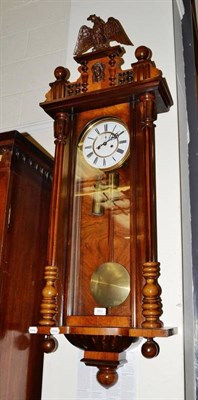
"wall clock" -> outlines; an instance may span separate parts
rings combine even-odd
[[[125,350],[141,338],[145,338],[142,348],[143,355],[148,358],[157,356],[160,348],[154,338],[159,337],[167,337],[176,333],[176,328],[165,328],[160,318],[162,314],[161,287],[158,282],[160,267],[157,256],[157,238],[155,172],[155,121],[159,113],[167,112],[173,103],[167,84],[160,71],[151,60],[152,55],[151,50],[144,46],[138,47],[135,52],[136,60],[127,71],[122,69],[124,49],[120,45],[110,46],[112,40],[128,45],[132,44],[119,22],[111,17],[106,23],[93,14],[88,19],[94,24],[92,28],[84,26],[80,29],[74,58],[79,65],[80,76],[74,83],[69,80],[69,70],[63,67],[57,67],[55,71],[55,81],[50,84],[50,90],[41,106],[54,120],[55,142],[56,146],[50,220],[47,264],[44,274],[46,284],[42,292],[41,317],[38,326],[29,328],[31,332],[46,335],[43,347],[46,352],[53,351],[56,347],[55,334],[63,334],[74,345],[84,350],[84,356],[82,360],[85,364],[98,367],[97,379],[105,388],[117,383],[117,368],[126,362]],[[92,50],[87,52],[93,46]]]

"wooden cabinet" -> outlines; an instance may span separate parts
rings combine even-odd
[[[48,226],[50,199],[51,179],[53,160],[46,152],[23,135],[15,131],[0,133],[0,372],[0,400],[39,400],[41,396],[43,353],[41,349],[41,337],[36,335],[30,335],[27,328],[39,319],[39,305],[41,301],[39,294],[43,285],[43,269],[46,259],[46,247],[48,232]],[[36,285],[38,290],[34,290]]]

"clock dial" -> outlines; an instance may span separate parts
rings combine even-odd
[[[109,118],[103,118],[92,123],[85,131],[82,138],[83,143],[82,148],[84,158],[88,164],[95,168],[106,170],[111,170],[121,166],[125,161],[129,155],[129,134],[127,126],[120,120],[115,118],[107,117]]]

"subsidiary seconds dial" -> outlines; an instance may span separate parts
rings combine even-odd
[[[96,121],[89,125],[89,126],[85,131],[82,139],[83,141],[83,145],[82,149],[84,158],[89,165],[96,168],[104,170],[111,170],[121,166],[127,158],[129,154],[129,134],[127,126],[119,119],[111,117],[106,117]]]

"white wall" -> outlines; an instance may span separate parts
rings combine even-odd
[[[1,50],[0,57],[1,68],[0,121],[0,130],[3,131],[13,129],[17,129],[21,131],[27,131],[32,134],[51,152],[53,152],[53,136],[51,128],[52,124],[47,116],[38,105],[44,99],[44,95],[48,88],[48,83],[54,80],[54,76],[53,72],[56,66],[65,64],[67,35],[69,23],[69,18],[70,2],[65,0],[54,1],[42,0],[1,0],[0,25]]]
[[[174,7],[175,46],[176,62],[177,95],[178,105],[179,142],[180,152],[180,166],[181,188],[181,210],[182,216],[181,220],[182,236],[182,247],[183,269],[183,283],[184,323],[184,353],[185,377],[186,399],[195,399],[195,358],[194,339],[195,327],[193,322],[194,320],[193,289],[192,266],[192,259],[191,226],[190,203],[190,198],[189,190],[187,190],[189,183],[188,158],[188,146],[189,138],[188,125],[186,113],[186,98],[184,74],[183,47],[180,39],[181,37],[181,22],[177,7]]]
[[[78,400],[82,399],[137,400],[184,400],[183,325],[182,274],[182,248],[179,147],[178,106],[176,88],[176,78],[172,0],[122,0],[92,0],[50,1],[8,0],[1,3],[2,72],[1,77],[1,131],[16,129],[29,132],[49,150],[53,152],[52,120],[39,108],[38,103],[44,99],[44,95],[48,90],[48,83],[54,80],[53,71],[56,66],[63,65],[71,70],[71,81],[76,78],[77,64],[71,59],[79,28],[83,24],[89,24],[86,20],[89,15],[95,13],[105,20],[111,15],[119,19],[134,44],[134,48],[125,47],[127,51],[124,68],[130,67],[131,63],[135,61],[134,52],[135,48],[143,44],[151,48],[157,67],[161,69],[168,82],[174,101],[174,105],[169,112],[158,116],[156,133],[158,220],[158,238],[159,260],[161,264],[161,275],[160,282],[163,288],[164,315],[163,320],[166,326],[179,326],[179,335],[170,338],[158,340],[161,347],[160,355],[155,360],[145,360],[140,353],[140,347],[128,353],[129,365],[119,370],[120,379],[118,386],[107,391],[100,389],[94,378],[95,369],[79,364],[79,351],[67,343],[64,337],[60,337],[60,345],[57,353],[45,356],[45,363],[43,385],[43,400]],[[184,190],[188,190],[188,182],[184,185]]]

